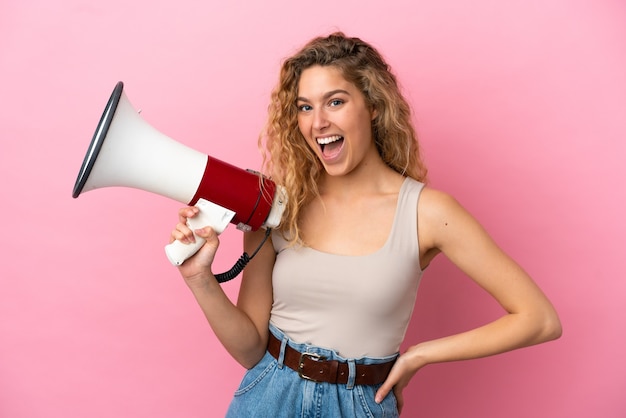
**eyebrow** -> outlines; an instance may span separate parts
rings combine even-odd
[[[336,94],[345,94],[349,96],[351,94],[347,91],[342,89],[335,89],[337,90],[333,90],[326,93],[322,96],[322,99],[325,100],[335,95]],[[298,97],[297,96],[296,101],[300,101],[309,102],[308,98],[302,97]]]

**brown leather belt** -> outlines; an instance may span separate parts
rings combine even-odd
[[[286,344],[284,356],[284,364],[299,374],[301,378],[318,382],[324,382],[342,384],[347,384],[349,376],[349,368],[348,363],[342,362],[335,360],[326,360],[326,358],[315,353],[301,353]],[[383,383],[387,377],[395,361],[396,360],[378,364],[367,365],[355,364],[356,369],[355,385],[373,385]],[[281,343],[270,331],[268,346],[268,351],[274,358],[279,359]]]

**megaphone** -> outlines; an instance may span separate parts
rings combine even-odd
[[[210,226],[220,235],[230,222],[242,231],[255,231],[262,227],[266,229],[266,239],[271,229],[279,225],[286,203],[285,189],[257,172],[239,168],[179,143],[158,131],[145,121],[133,107],[125,94],[123,82],[118,82],[110,96],[87,151],[75,183],[72,196],[76,198],[84,192],[105,187],[128,187],[155,193],[188,205],[194,205],[200,209],[200,213],[189,221],[189,226],[194,229]],[[196,244],[184,244],[177,241],[165,247],[167,257],[173,265],[179,265],[198,251],[205,241],[196,235]],[[231,271],[216,276],[220,282],[233,279],[251,258],[245,252]]]

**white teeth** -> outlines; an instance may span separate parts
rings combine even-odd
[[[334,136],[333,136],[322,138],[317,138],[317,143],[321,145],[326,145],[330,143],[334,142],[341,139],[342,137],[343,136],[336,135]]]

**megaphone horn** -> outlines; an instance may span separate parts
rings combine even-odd
[[[74,186],[72,196],[76,198],[86,191],[107,187],[128,187],[155,193],[189,205],[197,205],[201,210],[202,215],[191,219],[205,223],[194,227],[212,226],[219,235],[230,222],[243,231],[256,230],[261,227],[270,229],[279,225],[287,198],[283,188],[256,172],[239,168],[179,143],[158,131],[145,121],[133,107],[123,90],[124,84],[118,81],[109,99],[85,156]],[[187,247],[182,251],[178,242],[175,248],[167,247],[165,251],[173,264],[179,264],[198,250]]]

